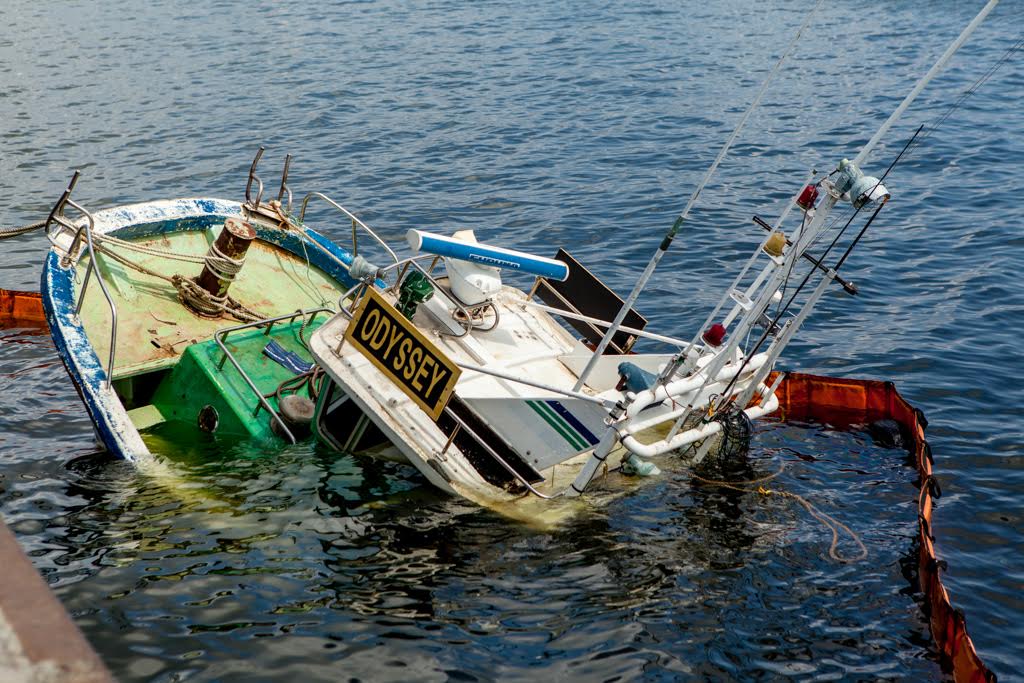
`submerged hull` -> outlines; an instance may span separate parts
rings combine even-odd
[[[604,355],[579,392],[571,390],[591,352],[547,314],[527,306],[527,294],[507,286],[492,300],[500,322],[485,330],[459,335],[444,326],[445,307],[438,302],[423,306],[407,323],[437,346],[435,352],[463,370],[444,409],[432,415],[409,396],[410,386],[420,374],[414,366],[402,374],[403,353],[388,353],[388,348],[401,349],[397,315],[393,332],[366,333],[369,350],[353,341],[360,333],[348,314],[338,314],[312,335],[310,350],[333,384],[320,401],[314,422],[322,440],[345,451],[376,444],[370,439],[346,439],[346,435],[370,422],[378,439],[392,444],[403,460],[416,467],[427,480],[440,490],[534,523],[550,522],[577,507],[567,498],[552,501],[573,485],[609,433],[606,419],[626,392],[620,386],[619,364],[626,363],[643,372],[655,373],[672,358],[669,354]],[[677,403],[657,398],[638,414],[628,435],[634,450],[662,442],[679,416]],[[680,394],[681,400],[700,405],[725,388],[728,372],[721,379]],[[620,444],[601,454],[601,477],[617,470],[633,452]],[[755,363],[730,390],[735,393],[746,391],[760,366]],[[695,434],[684,446],[696,447],[715,432],[699,433],[688,426],[681,434]],[[760,414],[774,410],[774,404],[765,404]],[[388,292],[373,295],[395,301]]]

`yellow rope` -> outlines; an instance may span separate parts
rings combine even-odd
[[[774,495],[795,500],[807,510],[809,514],[829,529],[832,535],[832,540],[829,551],[829,556],[838,562],[847,563],[857,562],[866,559],[868,555],[867,548],[856,533],[846,525],[830,515],[821,511],[804,497],[790,492],[766,488],[763,483],[774,479],[784,472],[784,464],[777,472],[757,479],[734,482],[708,479],[692,473],[691,478],[701,483],[730,489],[746,493],[757,493],[765,497]],[[841,555],[837,550],[840,530],[845,531],[859,548],[857,556],[848,557]],[[755,486],[757,488],[745,488]]]

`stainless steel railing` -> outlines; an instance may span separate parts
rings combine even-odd
[[[76,253],[80,250],[83,234],[90,260],[75,307],[75,315],[79,317],[94,269],[102,292],[110,310],[111,318],[110,344],[107,371],[106,386],[110,390],[114,371],[117,333],[117,312],[116,307],[101,273],[98,268],[98,263],[93,241],[93,231],[95,227],[95,220],[90,212],[70,198],[71,194],[80,175],[80,171],[75,171],[70,183],[50,213],[46,223],[46,231],[52,242],[53,236],[50,231],[50,224],[55,223],[75,235],[61,265],[68,267],[74,267]],[[85,220],[84,225],[78,226],[65,216],[65,209],[68,205],[81,213]]]
[[[269,402],[227,347],[225,341],[230,333],[266,325],[265,336],[269,336],[274,324],[283,320],[293,320],[300,316],[310,316],[309,323],[320,313],[324,312],[334,314],[335,310],[328,308],[315,308],[317,309],[298,310],[291,313],[221,329],[214,333],[214,338],[223,355],[218,368],[222,370],[225,362],[229,360],[250,389],[257,397],[258,401],[253,413],[254,417],[262,409],[266,410],[293,445],[297,440],[278,413]]]
[[[310,192],[303,199],[298,216],[298,222],[303,223],[310,200],[315,198],[324,201],[350,219],[352,224],[352,257],[358,256],[358,229],[362,229],[380,246],[385,250],[395,265],[400,261],[395,253],[379,235],[346,208],[323,193],[317,192]]]

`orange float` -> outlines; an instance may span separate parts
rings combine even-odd
[[[39,293],[0,289],[0,329],[15,328],[45,328],[46,321],[41,302],[41,297]]]
[[[928,423],[922,412],[911,405],[902,397],[891,382],[836,378],[796,373],[787,375],[776,391],[780,404],[777,415],[784,420],[824,422],[837,425],[872,422],[883,419],[891,419],[898,423],[910,441],[906,445],[913,454],[919,477],[918,512],[918,535],[919,541],[918,580],[925,597],[931,632],[940,655],[952,668],[954,680],[960,683],[979,683],[997,680],[996,676],[982,662],[968,634],[963,612],[951,605],[949,594],[941,583],[939,568],[945,564],[937,558],[931,526],[933,502],[941,493],[933,472],[932,452],[923,432]]]

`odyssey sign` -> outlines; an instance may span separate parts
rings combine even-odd
[[[373,364],[399,387],[436,421],[447,403],[461,373],[460,369],[373,288],[366,292],[345,332],[344,338],[362,352]]]

